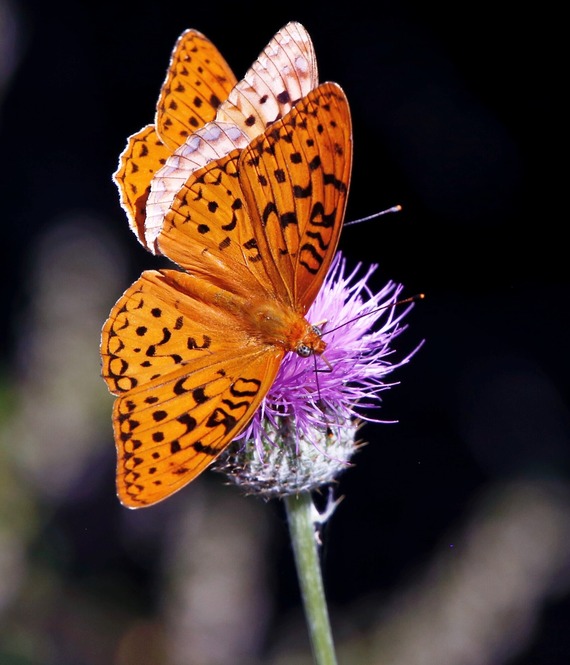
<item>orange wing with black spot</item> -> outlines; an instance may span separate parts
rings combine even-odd
[[[352,163],[352,139],[349,107],[342,89],[330,82],[311,90],[296,106],[243,149],[238,149],[194,172],[176,196],[158,239],[159,250],[186,270],[147,271],[120,297],[102,331],[103,377],[117,398],[114,409],[114,428],[117,451],[117,487],[120,500],[129,507],[149,506],[170,496],[205,470],[247,425],[272,386],[285,354],[304,345],[319,354],[325,346],[304,316],[321,286],[336,250],[343,221]]]
[[[242,79],[236,84],[235,76],[215,46],[197,30],[187,30],[179,38],[173,51],[168,72],[160,93],[154,125],[148,125],[128,139],[127,145],[120,157],[118,169],[114,176],[129,223],[141,243],[152,252],[156,252],[155,240],[176,193],[194,170],[238,147],[242,148],[270,124],[287,113],[296,102],[318,84],[317,63],[311,39],[302,24],[290,22],[276,33]],[[203,127],[215,118],[225,130],[221,133]]]
[[[156,112],[155,124],[150,124],[128,138],[126,148],[120,155],[118,169],[112,176],[119,189],[121,204],[127,215],[129,224],[141,242],[146,246],[144,234],[147,201],[152,179],[174,151],[181,146],[192,132],[214,119],[219,105],[226,99],[237,81],[231,69],[217,49],[202,33],[192,29],[184,32],[177,41],[172,53],[166,78],[162,86]]]

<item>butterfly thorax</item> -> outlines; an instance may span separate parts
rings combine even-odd
[[[282,303],[274,303],[266,299],[250,302],[247,312],[253,335],[260,338],[265,343],[281,346],[287,352],[294,352],[303,357],[315,354],[319,355],[324,352],[326,345],[322,338],[321,330],[307,321],[300,313],[289,307],[284,307]]]

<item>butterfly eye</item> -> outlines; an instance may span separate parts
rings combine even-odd
[[[323,350],[316,350],[320,348],[322,335],[322,331],[320,327],[316,325],[312,325],[310,328],[310,333],[315,336],[308,343],[300,342],[294,351],[301,357],[307,357],[316,352],[321,354]]]
[[[305,344],[299,344],[295,350],[298,355],[302,357],[309,357],[313,352],[311,348]]]

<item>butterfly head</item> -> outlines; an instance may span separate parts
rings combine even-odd
[[[319,326],[310,324],[302,314],[294,309],[269,300],[256,301],[250,300],[247,307],[242,312],[244,319],[248,320],[252,336],[257,338],[270,345],[283,348],[287,352],[294,352],[303,357],[308,357],[314,354],[321,355],[327,346],[322,337],[322,331]]]
[[[310,325],[303,336],[298,342],[296,348],[294,349],[297,354],[302,357],[308,357],[314,354],[322,354],[326,347],[326,343],[322,339],[322,332],[321,328],[315,325]]]

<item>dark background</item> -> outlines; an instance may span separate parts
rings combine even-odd
[[[0,112],[3,252],[2,269],[3,418],[8,436],[2,436],[8,533],[17,541],[19,580],[1,602],[0,663],[134,663],[122,637],[141,616],[152,623],[151,638],[140,628],[141,639],[168,645],[168,622],[160,618],[169,533],[196,494],[207,518],[210,492],[232,498],[237,521],[248,502],[212,472],[160,507],[132,513],[121,507],[114,495],[114,452],[110,420],[111,402],[100,379],[96,422],[100,432],[63,489],[42,491],[42,479],[60,464],[41,467],[58,437],[48,425],[34,453],[34,473],[17,451],[22,441],[10,435],[38,371],[27,345],[31,327],[41,353],[41,321],[33,304],[46,286],[37,270],[39,252],[60,247],[84,227],[119,275],[97,303],[99,328],[117,297],[143,269],[157,266],[129,231],[111,176],[128,135],[150,122],[173,44],[184,28],[196,27],[215,43],[240,78],[273,34],[289,20],[302,21],[314,40],[321,80],[337,80],[349,96],[354,124],[355,159],[347,219],[355,219],[400,203],[404,211],[345,229],[340,246],[351,262],[377,263],[376,288],[391,279],[404,284],[406,294],[427,294],[407,318],[409,329],[395,342],[399,359],[425,338],[425,345],[412,361],[393,375],[399,384],[384,394],[382,416],[399,424],[367,426],[362,433],[369,442],[340,482],[339,493],[346,496],[324,534],[323,573],[339,641],[364,639],[392,615],[386,609],[410,587],[428,595],[451,570],[453,579],[470,559],[472,525],[505,518],[505,522],[480,550],[484,558],[530,506],[542,505],[552,523],[551,540],[522,520],[519,548],[496,553],[506,572],[534,586],[534,592],[497,604],[482,594],[485,620],[497,622],[498,636],[473,648],[479,660],[470,661],[450,650],[441,662],[451,665],[473,662],[525,665],[570,663],[568,575],[570,556],[567,501],[569,460],[567,309],[569,288],[564,191],[559,174],[565,169],[563,103],[561,15],[547,3],[514,9],[506,3],[464,4],[397,2],[335,4],[328,2],[283,3],[71,2],[2,2],[5,66]],[[295,616],[299,601],[283,512],[277,503],[258,504],[272,604],[250,662],[270,662],[287,616]],[[49,350],[53,403],[64,402],[83,384],[52,381],[70,351],[63,336]],[[122,616],[101,640],[108,650],[86,647],[106,625],[88,617],[104,615],[103,606]],[[533,547],[542,563],[525,574],[516,557]],[[496,588],[493,562],[482,566],[482,589]],[[445,623],[431,627],[432,646],[446,642]],[[87,618],[70,636],[65,618],[80,612]],[[81,316],[71,306],[61,318],[61,327]],[[95,288],[109,276],[90,264]],[[20,639],[35,638],[34,649],[19,649]],[[303,645],[304,627],[297,623],[294,635]],[[465,591],[459,606],[473,602],[472,591]],[[37,600],[48,581],[54,591]],[[87,351],[97,353],[98,331]],[[442,575],[424,577],[434,564]],[[43,270],[58,270],[47,256]],[[75,256],[74,270],[81,272],[81,256]]]

